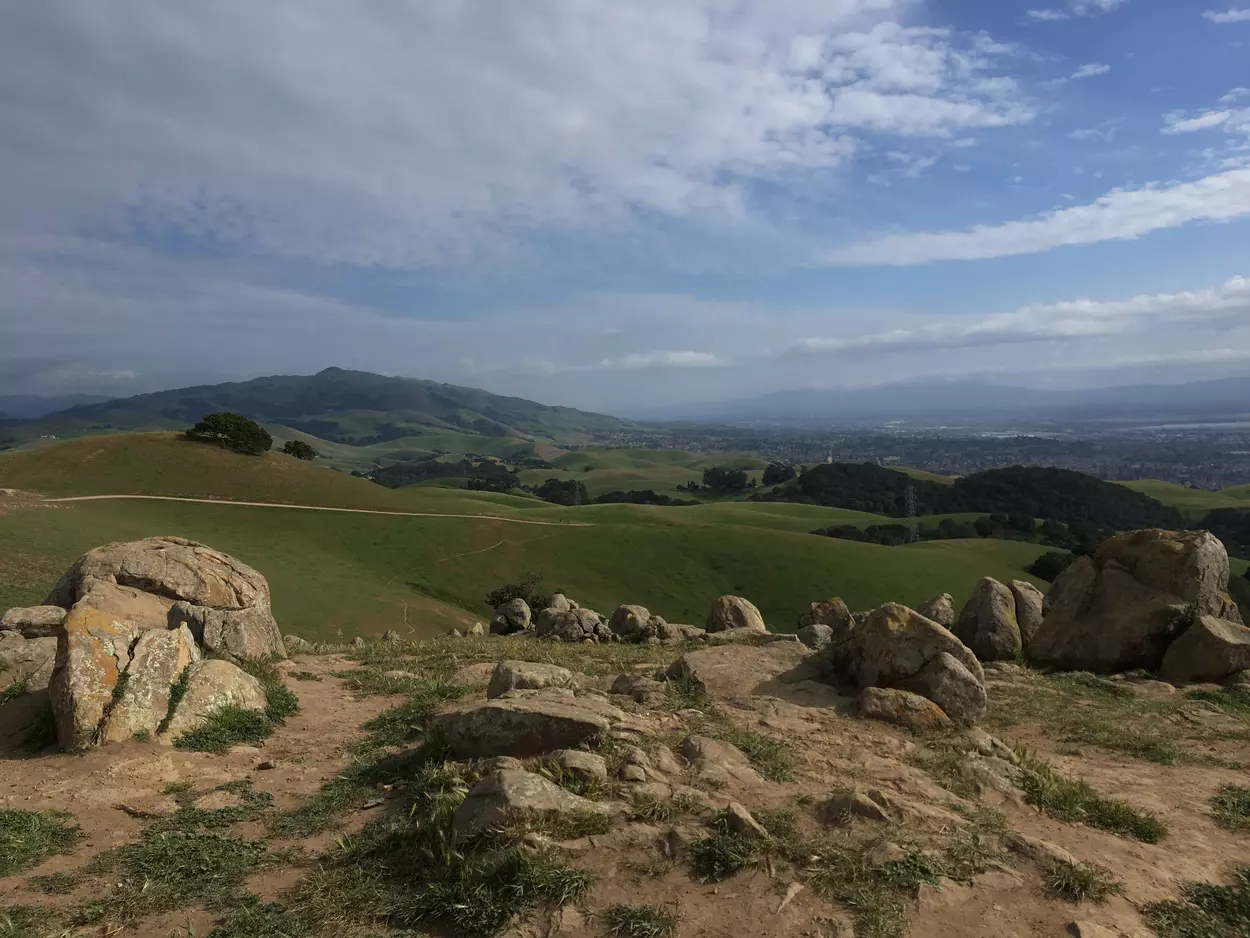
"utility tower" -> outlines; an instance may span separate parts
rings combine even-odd
[[[914,485],[908,484],[905,495],[906,503],[906,517],[907,543],[914,543],[919,540],[918,531],[918,525],[916,515],[916,495]]]

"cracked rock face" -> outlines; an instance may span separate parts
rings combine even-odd
[[[91,747],[97,743],[100,729],[121,675],[131,663],[131,650],[139,633],[134,626],[88,606],[77,606],[68,616],[58,640],[57,657],[50,688],[60,746],[68,752]]]

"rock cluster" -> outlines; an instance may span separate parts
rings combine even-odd
[[[561,594],[555,594],[546,608],[533,613],[526,601],[518,598],[494,608],[490,629],[492,634],[529,636],[565,642],[675,644],[701,639],[705,630],[686,625],[672,624],[641,606],[628,604],[618,607],[609,619]]]
[[[1027,581],[1013,580],[1007,585],[987,576],[980,581],[951,630],[983,661],[1005,661],[1018,659],[1027,648],[1041,624],[1044,598],[1040,590]]]
[[[41,607],[8,610],[3,621],[17,627],[0,633],[0,651],[29,691],[48,690],[62,749],[77,750],[139,736],[170,740],[202,724],[208,713],[226,704],[261,710],[266,704],[263,685],[234,662],[285,657],[284,644],[270,610],[269,587],[263,575],[229,556],[192,541],[171,537],[153,537],[134,542],[112,543],[88,552],[70,567]],[[181,700],[171,707],[173,687],[180,686]]]
[[[1242,626],[1237,607],[1227,593],[1229,565],[1223,543],[1206,531],[1178,532],[1147,528],[1107,539],[1092,557],[1081,557],[1058,577],[1047,596],[1044,620],[1029,644],[1029,656],[1040,662],[1101,673],[1143,669],[1159,672],[1166,681],[1222,680],[1247,667],[1246,649],[1250,646],[1250,631]]]

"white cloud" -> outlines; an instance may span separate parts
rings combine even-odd
[[[1049,212],[1038,217],[995,225],[979,225],[970,230],[892,235],[828,250],[820,257],[823,263],[833,266],[911,266],[941,260],[971,260],[1043,252],[1061,246],[1131,238],[1201,220],[1226,221],[1250,214],[1250,170],[1232,170],[1187,183],[1151,184],[1135,190],[1115,189],[1090,204]]]
[[[1201,15],[1212,22],[1219,24],[1227,24],[1243,22],[1250,22],[1250,8],[1231,8],[1224,12],[1208,10]]]
[[[1078,80],[1105,74],[1111,70],[1111,65],[1092,63],[1083,65],[1076,70],[1070,77],[1074,80]]]
[[[1125,4],[1130,0],[1069,0],[1065,9],[1053,8],[1030,9],[1026,11],[1026,17],[1032,21],[1043,22],[1051,22],[1067,20],[1076,17],[1085,17],[1101,15],[1112,12]]]
[[[1240,87],[1232,89],[1218,99],[1217,103],[1224,105],[1231,104],[1243,97],[1250,96],[1250,88]]]
[[[358,9],[305,0],[171,4],[155,0],[115,0],[106,18],[88,5],[31,2],[13,10],[0,34],[0,103],[7,202],[0,232],[61,235],[84,230],[246,254],[393,268],[462,265],[545,244],[542,234],[631,233],[657,216],[720,231],[755,217],[750,191],[758,182],[801,191],[848,163],[867,136],[958,138],[975,129],[1025,123],[1034,113],[1018,84],[998,71],[1016,52],[981,35],[902,25],[917,0],[782,0],[755,2],[639,0],[630,4],[491,0],[367,5]]]
[[[687,351],[666,351],[630,354],[615,362],[609,362],[610,366],[633,370],[639,370],[659,368],[701,368],[726,366],[728,362],[711,353],[685,350]]]
[[[1031,9],[1025,12],[1027,17],[1032,20],[1042,22],[1047,22],[1060,21],[1069,19],[1073,16],[1066,11],[1057,9]]]
[[[1165,125],[1161,133],[1168,134],[1178,134],[1194,132],[1215,127],[1227,123],[1234,112],[1227,111],[1209,111],[1192,118],[1185,118],[1183,112],[1174,112],[1165,116]]]
[[[1120,301],[1077,300],[1059,303],[1027,306],[1013,312],[979,318],[969,317],[846,337],[806,338],[786,351],[803,354],[825,354],[944,350],[1047,341],[1079,340],[1155,332],[1168,328],[1221,328],[1244,323],[1250,311],[1250,279],[1238,276],[1215,288],[1171,294],[1143,295]]]

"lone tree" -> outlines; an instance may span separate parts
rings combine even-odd
[[[282,452],[298,459],[311,461],[315,459],[318,455],[315,449],[309,444],[303,441],[297,440],[290,440],[285,443],[282,449]]]
[[[186,432],[186,438],[194,440],[214,443],[237,452],[252,455],[259,455],[269,450],[273,442],[271,435],[256,422],[241,415],[229,412],[220,412],[206,416]]]

